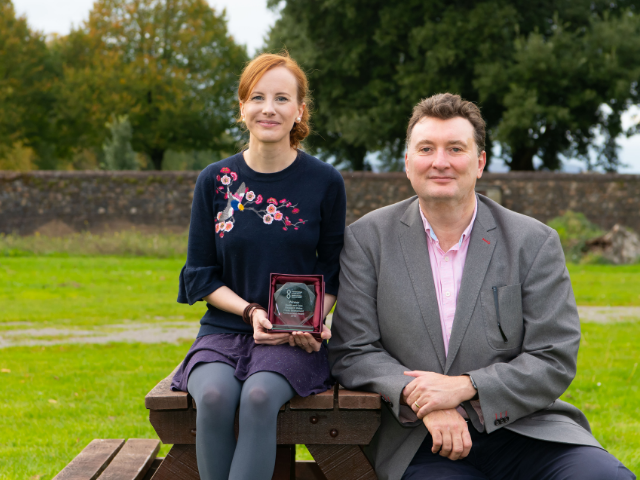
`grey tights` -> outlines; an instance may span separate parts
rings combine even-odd
[[[197,418],[196,455],[201,480],[271,480],[275,466],[277,417],[280,407],[292,398],[295,392],[286,379],[277,373],[269,372],[259,372],[252,375],[243,383],[234,376],[234,368],[224,363],[215,362],[197,365],[191,372],[188,381],[188,391],[195,400],[197,407]],[[239,433],[237,443],[234,432],[235,414],[239,404]]]

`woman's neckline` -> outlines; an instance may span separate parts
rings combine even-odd
[[[296,157],[292,163],[283,169],[279,171],[267,173],[259,172],[254,170],[247,164],[243,154],[244,150],[237,154],[237,160],[238,168],[242,173],[244,175],[248,177],[264,181],[278,181],[296,171],[302,163],[301,156],[302,152],[298,149]]]

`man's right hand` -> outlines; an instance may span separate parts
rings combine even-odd
[[[469,454],[472,444],[467,423],[461,415],[454,409],[435,410],[424,417],[423,421],[433,440],[432,452],[437,453],[452,460],[456,460],[464,458]]]

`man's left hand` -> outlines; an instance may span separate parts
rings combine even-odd
[[[404,374],[415,378],[404,388],[402,395],[404,401],[415,412],[420,420],[433,411],[455,408],[464,401],[471,399],[477,394],[468,376],[448,376],[432,372],[420,371],[405,371]]]

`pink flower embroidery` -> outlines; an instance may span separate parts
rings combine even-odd
[[[283,199],[278,202],[282,204],[287,202],[287,200],[285,199]]]
[[[267,200],[267,203],[274,204],[278,204],[277,200],[274,198],[272,197]]]
[[[253,201],[256,197],[255,193],[252,191],[250,191],[246,193],[246,199],[249,201]]]
[[[217,220],[221,220],[220,219],[223,213],[222,211],[218,213],[217,216]]]
[[[223,185],[229,185],[231,183],[231,179],[228,175],[224,175],[223,177],[222,175],[221,181]]]
[[[273,222],[273,218],[271,215],[267,214],[263,216],[263,222],[268,225],[272,223]]]
[[[286,231],[288,230],[287,227],[283,227],[283,230]]]
[[[263,198],[262,195],[258,195],[256,199],[255,203],[259,205],[260,204],[263,202]]]
[[[215,232],[218,233],[219,233],[220,228],[221,224],[220,223],[216,223],[215,228]]]
[[[287,209],[289,207],[291,207],[292,203],[291,202],[287,202],[286,205]]]
[[[226,167],[224,167],[220,170],[222,174],[223,173],[229,173],[230,171],[230,169]]]
[[[217,175],[216,180],[218,181],[222,180],[221,179],[220,175]]]
[[[294,208],[292,211],[293,214],[295,214],[299,213],[299,209],[298,208]]]
[[[234,225],[233,222],[229,221],[224,224],[224,229],[227,233],[228,232],[232,230]]]
[[[284,215],[280,212],[276,212],[274,216],[275,220],[279,221],[282,220],[283,216]]]
[[[298,230],[300,228],[298,227],[294,227],[295,230]]]
[[[224,233],[222,232],[219,234],[220,238],[223,238],[224,237]]]
[[[237,181],[238,177],[236,173],[234,172],[230,172],[231,178],[234,180],[232,181]]]
[[[275,205],[271,204],[269,206],[268,204],[267,210],[266,208],[267,213],[272,215],[276,213],[277,211],[277,209]]]

